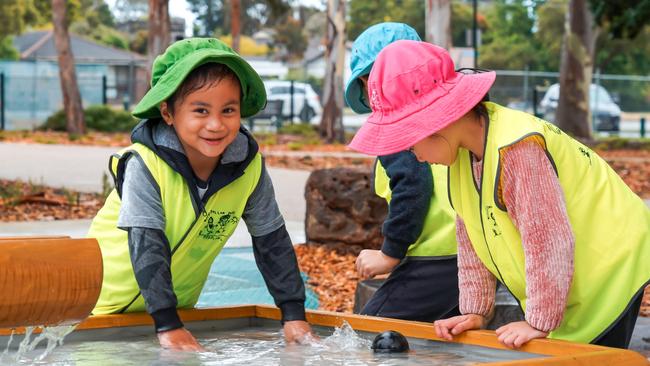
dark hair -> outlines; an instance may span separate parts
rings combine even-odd
[[[166,100],[168,108],[171,114],[173,114],[176,103],[181,102],[190,94],[205,87],[210,87],[217,84],[225,79],[230,79],[236,81],[239,86],[239,80],[237,76],[230,68],[223,64],[211,62],[200,66],[191,71],[172,95]]]
[[[491,101],[490,100],[489,93],[486,93],[485,95],[480,102],[473,107],[472,110],[477,116],[482,117],[487,123],[489,120],[489,114],[486,107],[483,102]]]

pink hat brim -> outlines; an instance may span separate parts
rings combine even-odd
[[[462,117],[481,101],[495,81],[496,74],[494,71],[474,74],[463,74],[456,86],[445,95],[439,98],[427,106],[408,115],[391,121],[379,111],[374,111],[358,131],[349,145],[351,149],[370,155],[383,156],[407,150],[423,139],[445,128]]]

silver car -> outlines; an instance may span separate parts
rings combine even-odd
[[[322,108],[320,104],[320,99],[318,95],[313,89],[310,84],[299,82],[293,82],[293,110],[294,122],[302,121],[315,123],[320,120],[316,117],[322,114]],[[282,113],[282,118],[289,119],[291,115],[291,82],[278,80],[265,80],[264,82],[268,100],[283,100]]]
[[[621,109],[614,101],[606,89],[599,85],[591,84],[590,91],[590,108],[592,115],[595,120],[595,129],[601,131],[619,131],[620,127]],[[540,109],[544,119],[554,123],[559,99],[560,88],[560,84],[553,84],[548,89],[539,104]]]

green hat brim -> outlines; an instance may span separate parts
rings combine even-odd
[[[193,69],[206,63],[213,62],[223,64],[230,68],[237,76],[240,82],[242,95],[241,106],[241,117],[245,118],[254,115],[266,105],[266,94],[264,85],[262,80],[255,70],[242,58],[233,52],[210,48],[196,50],[184,57],[166,71],[154,86],[149,90],[135,107],[132,113],[133,117],[144,119],[157,118],[161,117],[159,108],[160,104],[168,99],[177,89]]]
[[[364,67],[354,69],[347,83],[344,95],[347,103],[353,111],[359,114],[369,113],[372,112],[371,108],[368,106],[360,84],[359,77],[364,75],[368,75],[373,65],[373,61]]]

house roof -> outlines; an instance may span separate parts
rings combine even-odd
[[[76,63],[88,63],[118,65],[127,65],[134,61],[137,65],[146,63],[146,57],[136,53],[107,46],[86,39],[74,34],[70,34],[70,41],[73,55]],[[44,60],[57,61],[58,57],[54,41],[53,31],[42,31],[30,32],[14,37],[13,44],[20,54],[20,60]]]

